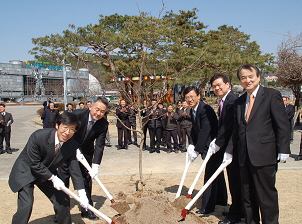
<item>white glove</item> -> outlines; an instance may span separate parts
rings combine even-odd
[[[232,161],[233,155],[229,153],[225,152],[224,155],[223,159],[223,163],[228,163],[229,165]]]
[[[288,158],[289,158],[289,154],[278,153],[277,161],[278,160],[280,160],[280,163],[285,163]]]
[[[187,151],[189,154],[189,155],[194,151],[195,147],[195,146],[190,144],[187,149]]]
[[[210,154],[212,155],[219,151],[220,149],[221,148],[217,145],[215,143],[216,137],[210,144],[208,151],[208,153],[212,153]]]
[[[190,153],[189,152],[190,161],[192,162],[198,157],[199,153],[194,150]]]
[[[85,189],[81,189],[79,190],[78,191],[78,195],[80,199],[80,204],[83,208],[87,210],[89,203],[89,201],[87,197]]]
[[[65,187],[65,185],[63,181],[55,175],[52,175],[51,178],[48,179],[51,180],[53,183],[54,188],[58,189],[56,190],[61,190],[61,187]]]
[[[90,172],[89,171],[89,175],[90,175],[92,179],[97,176],[98,176],[98,174],[99,166],[101,165],[93,163],[92,166],[92,168]]]

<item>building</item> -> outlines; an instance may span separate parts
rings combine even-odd
[[[47,97],[51,97],[52,100],[63,101],[64,84],[63,75],[63,67],[50,64],[51,63],[37,61],[35,62],[19,61],[14,60],[9,63],[0,63],[0,98],[4,101],[14,101],[18,102],[23,101],[36,101],[40,102],[46,100]],[[68,100],[75,98],[85,97],[89,95],[89,71],[85,68],[74,71],[67,67],[66,71],[67,83],[67,92]]]

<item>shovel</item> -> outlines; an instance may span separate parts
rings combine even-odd
[[[102,218],[110,224],[116,224],[108,217],[92,206],[90,205],[88,205],[87,209],[88,209],[101,218]],[[80,203],[81,203],[81,201],[79,197],[70,190],[64,186],[65,187],[60,187],[60,189]]]
[[[184,220],[188,211],[189,211],[192,206],[204,192],[209,186],[217,177],[231,162],[232,161],[224,161],[226,162],[222,162],[222,163],[211,177],[204,185],[201,189],[195,196],[187,205],[181,212],[182,220]]]
[[[114,209],[120,214],[124,214],[126,211],[130,210],[130,207],[126,201],[115,203],[115,201],[112,196],[105,187],[96,175],[93,179],[96,181],[105,193],[107,197],[110,201],[112,203],[111,206]],[[81,153],[80,149],[77,149],[76,157],[77,159],[88,171],[89,173],[91,170],[91,168],[89,164],[82,153]]]
[[[184,182],[186,175],[188,171],[189,167],[191,163],[191,161],[188,155],[188,153],[186,153],[186,162],[184,171],[179,185],[178,190],[176,194],[175,200],[176,199],[180,196],[181,192]]]
[[[209,160],[212,154],[208,153],[207,154],[197,174],[190,188],[189,189],[188,193],[186,197],[189,198],[191,198],[192,194],[193,191],[196,184],[199,179],[201,174],[205,168],[207,163]]]

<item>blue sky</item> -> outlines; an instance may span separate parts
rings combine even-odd
[[[91,23],[94,24],[98,23],[99,15],[110,15],[116,13],[123,15],[138,15],[139,11],[151,13],[153,16],[157,16],[162,9],[162,0],[62,0],[33,0],[29,1],[19,0],[1,0],[0,9],[0,63],[7,63],[11,60],[32,60],[34,57],[27,52],[35,46],[31,42],[31,38],[42,37],[46,35],[59,33],[68,28],[69,23],[78,26],[84,26]],[[252,1],[244,0],[163,0],[165,3],[164,11],[173,11],[198,9],[198,19],[210,28],[214,30],[221,25],[225,24],[236,27],[240,26],[240,30],[246,34],[251,35],[251,41],[256,41],[260,46],[262,52],[276,54],[278,45],[285,39],[289,31],[293,37],[302,32],[302,0],[256,0]]]

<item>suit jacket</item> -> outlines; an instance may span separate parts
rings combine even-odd
[[[38,181],[42,182],[46,181],[55,173],[57,168],[60,167],[65,161],[68,165],[75,189],[84,189],[84,185],[78,161],[76,159],[76,149],[78,148],[78,144],[75,140],[71,139],[64,143],[61,148],[57,155],[53,158],[54,154],[55,144],[55,137],[56,129],[50,128],[45,129],[41,129],[34,132],[30,137],[25,147],[16,160],[12,168],[9,178],[9,185],[12,191],[15,192],[19,191],[22,187],[34,181]]]
[[[232,139],[225,152],[233,153],[233,144],[234,146],[234,150],[237,148],[239,160],[239,165],[243,166],[246,160],[247,154],[253,166],[263,166],[277,164],[277,154],[279,153],[290,154],[290,150],[289,127],[284,105],[280,92],[276,90],[260,86],[256,96],[254,104],[248,122],[245,121],[245,112],[247,92],[235,101],[235,113],[233,135]]]
[[[196,151],[204,155],[206,154],[207,150],[208,147],[211,141],[216,137],[218,129],[218,123],[216,115],[212,107],[202,101],[200,101],[196,112],[196,118],[194,121],[193,111],[193,107],[191,111],[191,116],[193,121],[192,126],[190,138],[190,144],[193,144],[195,147],[195,151]]]
[[[286,113],[288,117],[288,121],[291,122],[293,118],[295,113],[295,109],[293,105],[290,104],[285,107]]]
[[[178,111],[178,113],[180,116],[178,120],[180,122],[180,126],[182,127],[191,128],[192,126],[191,110],[191,108],[185,108],[187,109],[182,108],[182,109]],[[182,115],[186,110],[187,115],[183,116]]]
[[[126,107],[126,112],[121,111],[122,107],[120,107],[116,109],[116,114],[121,121],[122,121],[125,126],[130,127],[130,122],[129,118],[130,112],[130,108]],[[116,125],[118,128],[122,128],[123,126],[121,122],[117,119],[117,121]]]
[[[222,110],[220,115],[220,110],[218,110],[219,119],[218,122],[218,132],[215,143],[217,145],[223,150],[225,149],[231,137],[233,128],[234,120],[234,103],[237,98],[238,98],[232,91],[230,92],[229,92],[224,101]]]
[[[147,115],[149,120],[148,123],[148,128],[162,128],[163,126],[162,121],[162,117],[165,112],[161,109],[157,107],[155,111],[154,112],[152,107],[149,107],[146,113],[146,117]],[[153,111],[153,113],[150,112]]]
[[[102,159],[105,143],[105,139],[108,128],[108,122],[104,117],[96,121],[89,132],[86,136],[87,124],[88,124],[90,109],[78,109],[73,111],[73,112],[77,117],[81,124],[79,128],[75,133],[73,137],[80,145],[81,150],[86,159],[90,164],[93,163],[100,164]]]
[[[12,132],[11,131],[11,126],[12,125],[7,125],[8,121],[12,121],[9,123],[12,124],[14,121],[11,113],[9,113],[5,112],[4,118],[4,122],[2,123],[0,123],[0,133],[2,133],[4,131],[8,133]],[[1,113],[0,114],[0,119],[1,121],[3,117]]]
[[[178,113],[173,111],[173,115],[172,117],[169,113],[168,116],[166,113],[162,118],[162,120],[164,124],[162,125],[164,126],[166,130],[177,130],[178,121],[179,117],[180,117]]]
[[[41,117],[43,124],[43,128],[47,128],[48,122],[49,124],[50,114],[51,113],[50,109],[45,109]],[[53,110],[54,116],[54,121],[56,124],[56,120],[59,114],[58,110]]]
[[[49,109],[49,104],[52,102],[50,101],[44,101],[43,104],[44,109]]]

